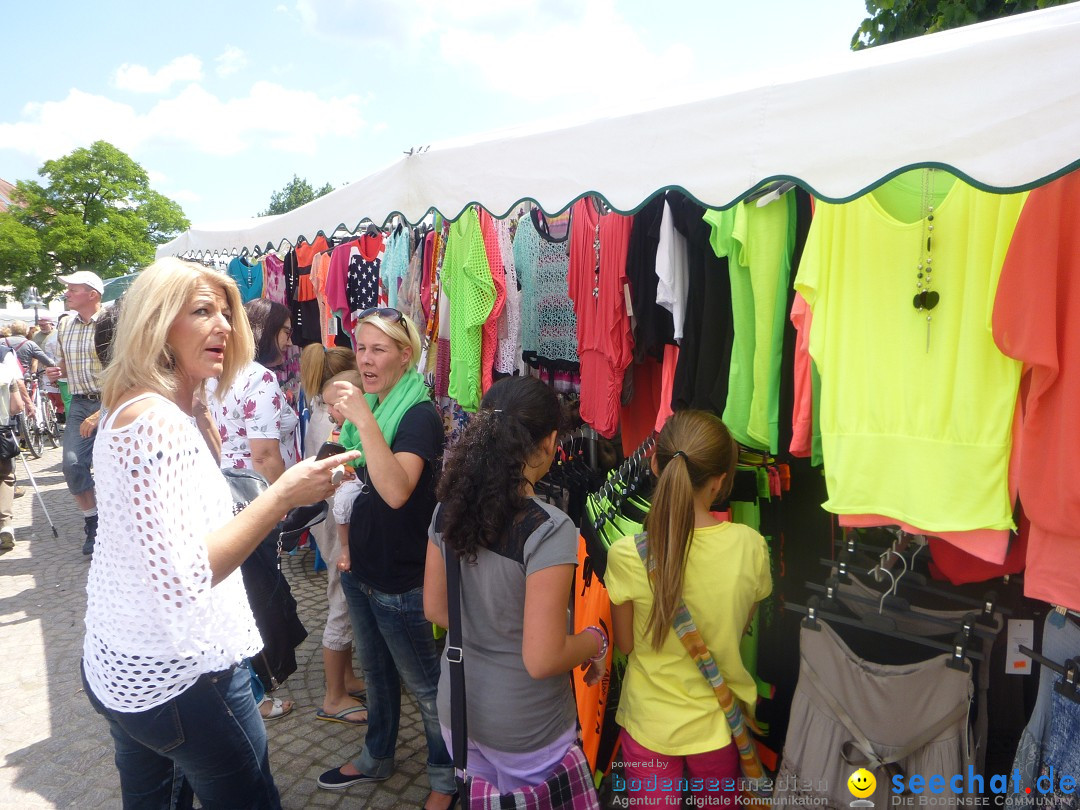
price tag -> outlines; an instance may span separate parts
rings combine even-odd
[[[1034,649],[1034,621],[1029,619],[1010,619],[1008,625],[1006,663],[1006,674],[1030,675],[1032,670],[1032,660],[1020,652],[1019,647],[1022,645],[1030,649]]]

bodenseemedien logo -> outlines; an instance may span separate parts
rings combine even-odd
[[[851,774],[847,781],[848,790],[855,799],[848,805],[853,808],[874,808],[874,803],[867,798],[872,796],[877,786],[876,779],[872,772],[864,768],[860,768]]]

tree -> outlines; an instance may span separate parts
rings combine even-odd
[[[121,275],[153,261],[156,247],[191,226],[178,204],[150,188],[146,171],[127,154],[102,140],[58,159],[47,161],[37,173],[44,181],[18,181],[13,196],[13,206],[0,217],[0,265],[18,295],[29,286],[36,286],[45,297],[60,292],[61,286],[55,277],[78,268],[92,270],[104,278]]]
[[[273,193],[267,210],[260,212],[257,216],[264,216],[282,214],[295,209],[334,190],[328,182],[318,189],[313,189],[310,183],[294,174],[292,178],[282,190]]]
[[[973,23],[1063,4],[1074,0],[865,0],[869,17],[864,19],[852,38],[851,47],[855,50],[898,41],[928,33],[959,27]]]

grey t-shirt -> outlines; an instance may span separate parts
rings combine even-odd
[[[532,678],[523,664],[522,649],[526,576],[550,566],[577,563],[578,532],[568,516],[558,509],[533,498],[499,549],[480,549],[475,564],[461,561],[462,628],[465,668],[468,738],[501,751],[518,753],[538,750],[576,726],[576,709],[569,672],[539,680]],[[451,727],[449,666],[443,653],[437,703],[441,724]],[[435,510],[429,534],[435,544],[443,550],[441,533],[437,531],[441,506]]]

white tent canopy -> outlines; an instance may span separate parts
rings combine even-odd
[[[158,248],[158,256],[225,252],[329,234],[341,226],[352,232],[363,219],[383,223],[396,213],[415,223],[433,209],[452,219],[474,202],[500,217],[524,199],[534,200],[547,212],[561,211],[585,193],[599,193],[619,212],[632,212],[660,188],[679,187],[707,206],[726,207],[766,179],[792,178],[825,200],[851,199],[903,170],[918,165],[941,165],[985,190],[1008,191],[1031,188],[1080,164],[1080,7],[1078,3],[989,22],[854,53],[812,66],[800,75],[766,78],[716,97],[538,131],[518,131],[414,153],[383,170],[283,215],[192,229]]]

